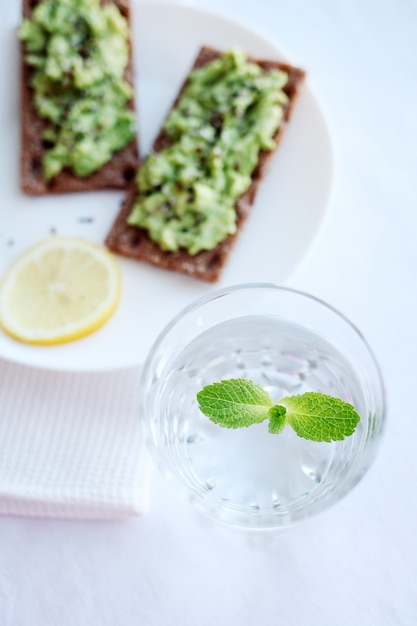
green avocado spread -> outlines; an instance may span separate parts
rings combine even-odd
[[[123,78],[129,57],[128,23],[114,4],[100,5],[100,0],[44,0],[34,8],[30,18],[23,20],[18,33],[24,43],[26,63],[32,68],[30,86],[33,90],[36,113],[48,123],[43,136],[43,142],[46,149],[43,162],[43,175],[48,182],[63,169],[68,167],[76,176],[85,177],[97,170],[110,160],[114,152],[126,146],[135,135],[135,113],[127,106],[133,95],[132,86]]]
[[[146,229],[150,238],[166,251],[187,250],[191,255],[215,248],[217,244],[236,231],[236,216],[235,205],[238,199],[250,186],[252,173],[256,165],[260,150],[271,150],[275,145],[274,137],[283,116],[283,106],[289,99],[282,89],[288,80],[287,73],[277,70],[265,71],[257,64],[249,62],[240,50],[232,49],[217,59],[191,73],[182,97],[165,122],[164,129],[170,139],[168,147],[150,154],[137,174],[138,197],[127,220],[129,224]]]

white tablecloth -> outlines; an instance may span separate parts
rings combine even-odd
[[[337,159],[337,182],[332,199],[329,216],[309,256],[289,282],[292,286],[314,293],[343,311],[365,334],[380,361],[386,381],[389,407],[387,432],[378,456],[367,476],[342,502],[309,522],[282,534],[250,534],[210,523],[179,496],[171,482],[156,473],[152,483],[150,510],[144,516],[116,521],[79,521],[39,519],[6,515],[0,517],[0,626],[238,626],[258,624],[265,626],[414,626],[417,622],[417,500],[415,496],[417,427],[416,413],[417,295],[417,114],[417,3],[413,0],[316,2],[261,0],[248,4],[234,0],[196,0],[194,4],[240,20],[278,43],[295,63],[307,68],[311,87],[319,98],[331,126]],[[16,0],[4,0],[0,11]]]

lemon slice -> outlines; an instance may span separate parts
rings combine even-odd
[[[0,285],[0,324],[8,334],[21,341],[34,344],[51,345],[72,341],[83,337],[99,329],[108,320],[115,310],[119,302],[121,294],[121,274],[116,261],[112,254],[104,248],[82,239],[69,237],[51,236],[25,251],[10,267]]]

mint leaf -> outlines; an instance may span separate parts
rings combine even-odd
[[[215,423],[228,428],[248,427],[252,424],[261,422],[268,418],[268,411],[273,404],[271,397],[260,385],[252,381],[243,378],[223,380],[207,386],[197,393],[197,398],[201,411]]]
[[[295,431],[301,437],[315,441],[322,441],[329,442],[343,439],[353,433],[360,419],[359,415],[352,405],[341,400],[318,392],[309,392],[296,396],[291,396],[281,399],[280,404],[287,408],[286,421]]]
[[[279,434],[288,423],[300,437],[319,442],[328,442],[342,440],[353,433],[360,419],[359,415],[351,404],[334,397],[316,392],[307,392],[303,394],[285,397],[278,404],[274,405],[270,395],[259,385],[253,381],[241,378],[224,380],[207,386],[197,393],[197,398],[201,411],[215,423],[227,428],[246,427],[269,418],[269,432]]]
[[[274,406],[269,409],[269,415],[270,419],[269,426],[269,432],[275,434],[279,434],[283,429],[287,422],[286,413],[286,408],[279,404]]]

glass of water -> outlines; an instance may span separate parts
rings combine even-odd
[[[249,528],[275,528],[284,527],[318,513],[338,501],[358,483],[373,461],[383,433],[385,420],[385,399],[383,379],[377,361],[363,336],[344,316],[322,301],[306,293],[270,284],[239,285],[212,292],[181,311],[162,332],[149,353],[142,373],[140,394],[141,412],[147,426],[149,442],[159,466],[172,474],[196,506],[210,518],[231,525]],[[276,404],[284,396],[316,391],[335,396],[354,405],[361,418],[353,435],[342,441],[323,443],[302,439],[288,426],[278,435],[269,433],[267,421],[238,429],[227,429],[213,423],[199,411],[196,395],[205,385],[231,378],[248,378],[262,385]]]

